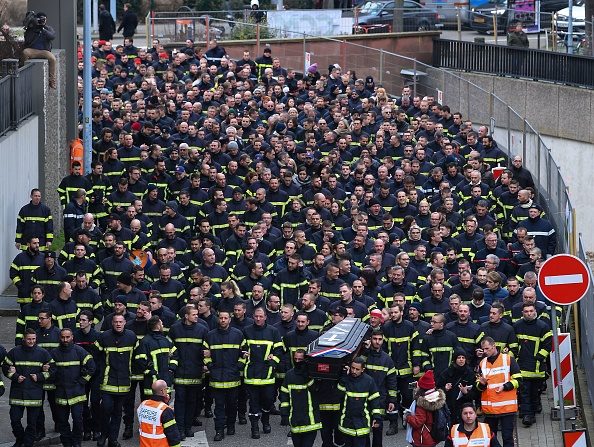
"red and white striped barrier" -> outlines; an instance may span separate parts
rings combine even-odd
[[[568,430],[562,432],[563,437],[563,441],[564,447],[588,447],[587,437],[587,433],[585,429],[580,429],[578,430]]]
[[[564,402],[565,406],[576,406],[575,385],[573,367],[573,363],[571,341],[570,333],[559,333],[558,336],[559,341],[560,357],[562,384],[564,396]],[[554,345],[550,355],[551,374],[553,381],[553,386],[554,406],[559,407],[557,386],[558,388],[557,378],[555,369],[554,352]]]

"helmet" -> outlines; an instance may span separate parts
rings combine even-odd
[[[259,1],[257,0],[251,0],[250,6],[253,8],[255,5],[257,9],[258,7],[259,9]]]

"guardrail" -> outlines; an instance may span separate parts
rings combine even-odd
[[[579,318],[578,317],[579,324],[576,325],[576,331],[579,335],[579,342],[577,346],[579,363],[584,370],[587,378],[590,402],[594,402],[594,386],[592,385],[594,378],[594,330],[591,324],[594,318],[594,282],[591,282],[590,287],[586,295],[577,305]],[[581,233],[578,238],[577,256],[590,267],[590,261],[588,255],[584,248]],[[591,267],[590,269],[590,277],[594,278]]]
[[[594,58],[538,50],[479,43],[439,39],[434,41],[433,66],[449,69],[528,78],[582,87],[594,88]]]
[[[19,124],[30,116],[34,114],[34,108],[32,92],[33,75],[32,65],[28,64],[22,67],[18,68],[18,60],[14,59],[5,59],[0,62],[0,98],[3,98],[0,102],[0,137],[11,131],[16,130]]]

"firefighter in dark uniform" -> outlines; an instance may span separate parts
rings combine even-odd
[[[148,332],[140,341],[134,357],[133,368],[142,373],[144,377],[143,386],[141,394],[143,401],[148,396],[150,396],[152,383],[158,380],[165,380],[169,386],[173,386],[173,379],[177,365],[177,360],[173,357],[176,349],[171,340],[163,335],[163,324],[158,316],[151,316],[147,323]]]
[[[51,350],[59,346],[60,336],[60,330],[52,324],[53,320],[53,316],[50,310],[42,310],[39,314],[39,327],[36,331],[36,342],[39,347],[51,352]],[[44,399],[46,395],[49,404],[53,420],[56,421],[55,394],[55,384],[51,381],[46,381],[43,385]],[[45,413],[42,405],[39,412],[37,428],[37,435],[38,439],[45,437]]]
[[[33,283],[42,285],[44,288],[46,297],[46,301],[50,302],[57,298],[59,288],[61,283],[67,279],[67,273],[64,268],[57,264],[56,260],[57,256],[55,252],[51,251],[46,251],[44,254],[44,265],[41,266],[34,271],[32,279]]]
[[[79,311],[76,303],[72,298],[72,287],[70,282],[62,282],[58,284],[58,297],[49,303],[49,308],[52,313],[52,318],[58,328],[62,329],[67,327],[74,330],[76,328],[77,316]]]
[[[39,251],[40,241],[38,237],[31,236],[27,243],[27,249],[16,255],[10,267],[10,277],[13,283],[18,289],[17,301],[21,307],[25,304],[31,301],[31,289],[33,284],[32,280],[33,274],[36,269],[44,264],[44,254]]]
[[[443,314],[438,313],[431,316],[431,331],[428,331],[423,338],[421,349],[424,354],[422,367],[425,372],[431,368],[438,377],[447,369],[455,358],[454,353],[459,346],[457,336],[445,328],[445,318]]]
[[[31,189],[31,201],[20,209],[17,219],[15,242],[16,248],[20,250],[27,250],[27,241],[32,237],[37,237],[40,242],[40,250],[48,249],[53,240],[53,220],[50,208],[41,202],[42,196],[39,189]]]
[[[307,313],[303,312],[299,312],[295,319],[295,329],[287,333],[283,338],[284,349],[287,351],[291,364],[288,369],[295,366],[293,362],[295,352],[300,349],[307,349],[307,348],[311,342],[318,338],[319,335],[317,331],[310,330],[308,327],[309,323],[309,319]]]
[[[109,447],[116,447],[120,445],[117,440],[119,433],[124,399],[130,390],[131,367],[133,352],[137,344],[136,335],[132,331],[125,329],[125,319],[123,315],[114,315],[112,319],[112,328],[100,334],[96,344],[103,356],[101,367],[101,407],[103,419],[101,436],[97,440],[97,447],[104,447],[106,440],[109,440]]]
[[[275,385],[275,370],[279,364],[283,346],[278,330],[266,323],[266,311],[261,308],[256,308],[253,316],[254,324],[244,329],[248,353],[244,373],[244,383],[246,384],[249,398],[249,416],[251,424],[251,435],[253,439],[259,439],[260,435],[259,426],[260,418],[262,422],[263,434],[271,433],[270,418],[270,411],[274,404],[275,397],[274,393]]]
[[[15,347],[9,351],[2,365],[3,373],[11,382],[9,401],[10,408],[9,412],[12,430],[16,440],[15,446],[29,447],[33,446],[37,436],[36,429],[40,409],[43,404],[43,383],[53,378],[55,367],[50,355],[46,350],[36,345],[37,336],[33,329],[29,327],[26,331],[22,345]],[[24,415],[25,409],[27,409],[27,425],[25,430],[21,422]]]
[[[123,415],[124,429],[122,437],[125,440],[133,438],[133,425],[135,414],[134,410],[136,395],[136,389],[139,388],[141,401],[145,399],[144,386],[144,377],[145,379],[144,369],[138,367],[138,362],[134,361],[131,369],[132,373],[130,377],[130,390],[124,400],[123,409]],[[126,322],[125,329],[132,331],[135,335],[139,345],[149,332],[148,323],[152,316],[149,301],[141,301],[136,309],[136,317]]]
[[[494,303],[489,312],[489,321],[486,322],[480,325],[481,333],[479,336],[481,339],[486,336],[490,337],[495,340],[495,343],[498,349],[502,353],[506,353],[510,352],[515,356],[517,353],[518,347],[518,343],[516,335],[512,326],[506,323],[503,318],[505,309],[501,303]],[[480,349],[476,352],[478,357],[482,357],[483,353]]]
[[[517,361],[522,374],[522,386],[520,390],[520,414],[524,426],[529,427],[536,422],[535,414],[543,410],[540,400],[540,392],[542,383],[545,379],[546,363],[551,351],[552,332],[548,324],[538,318],[535,303],[524,303],[522,311],[523,317],[513,325],[519,344]]]
[[[390,310],[390,320],[384,324],[383,329],[387,350],[394,364],[397,371],[397,388],[401,403],[400,414],[403,408],[409,408],[413,400],[413,395],[409,384],[414,381],[413,374],[413,357],[415,353],[415,348],[418,344],[419,335],[413,324],[403,317],[403,308],[401,304],[397,303],[392,303]],[[397,429],[390,424],[389,432],[395,434]]]
[[[81,447],[83,432],[83,406],[86,401],[85,387],[95,372],[95,363],[91,355],[83,348],[73,343],[73,331],[69,328],[65,328],[60,331],[60,346],[50,352],[55,363],[56,371],[54,382],[56,386],[55,394],[57,425],[61,441],[64,446]],[[69,424],[70,414],[72,418],[72,429]]]
[[[78,328],[74,330],[73,336],[75,344],[85,349],[93,358],[96,368],[90,379],[85,385],[85,391],[86,397],[83,406],[83,441],[96,440],[100,435],[101,430],[100,415],[100,373],[99,369],[100,359],[100,354],[95,343],[97,341],[99,334],[93,327],[93,313],[89,310],[82,310],[78,316]],[[88,403],[88,402],[90,402],[90,409]]]
[[[381,419],[381,409],[379,408],[380,394],[374,381],[369,375],[365,374],[365,360],[361,357],[357,357],[351,361],[347,375],[342,376],[337,386],[338,390],[343,393],[343,399],[341,407],[342,414],[339,425],[339,430],[343,433],[346,447],[366,447],[369,442],[369,434],[372,428],[379,428]]]
[[[206,325],[198,322],[199,318],[198,311],[194,305],[186,305],[183,320],[176,321],[169,330],[169,336],[176,348],[177,367],[174,380],[176,396],[175,415],[182,439],[193,436],[192,425],[195,417],[196,403],[202,399],[202,385],[204,361],[204,341],[208,331]]]
[[[21,345],[25,334],[26,329],[31,328],[35,330],[39,329],[39,313],[43,310],[48,310],[48,303],[44,301],[44,290],[42,286],[34,285],[31,292],[32,300],[30,303],[24,305],[18,315],[16,325],[15,346]]]
[[[214,416],[215,420],[215,441],[221,441],[224,437],[224,430],[227,425],[227,435],[234,435],[237,410],[238,391],[241,384],[241,371],[245,362],[246,345],[243,333],[238,329],[231,327],[231,315],[227,312],[219,312],[219,327],[208,332],[206,338],[204,356],[206,365],[210,374],[210,385],[215,404]]]
[[[367,351],[365,368],[366,372],[375,382],[380,394],[378,406],[380,415],[387,414],[387,418],[390,423],[390,428],[394,428],[394,433],[398,432],[397,425],[397,372],[391,357],[382,349],[384,341],[384,332],[379,328],[374,329],[371,337],[369,349]],[[379,423],[377,427],[374,426],[372,430],[373,436],[372,447],[382,447],[382,440],[383,436],[381,419],[379,419]]]
[[[292,442],[295,447],[313,447],[318,431],[322,427],[316,397],[314,380],[310,378],[304,361],[305,355],[305,349],[298,349],[293,352],[292,360],[294,367],[287,372],[280,390],[280,399],[281,425],[290,425]]]

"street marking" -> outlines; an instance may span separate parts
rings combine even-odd
[[[202,431],[198,431],[194,433],[194,437],[189,437],[181,443],[181,447],[210,447],[207,438],[206,433],[203,429]]]
[[[549,276],[544,278],[545,285],[557,285],[576,284],[580,284],[584,282],[582,274],[572,274],[568,275],[563,275]]]

